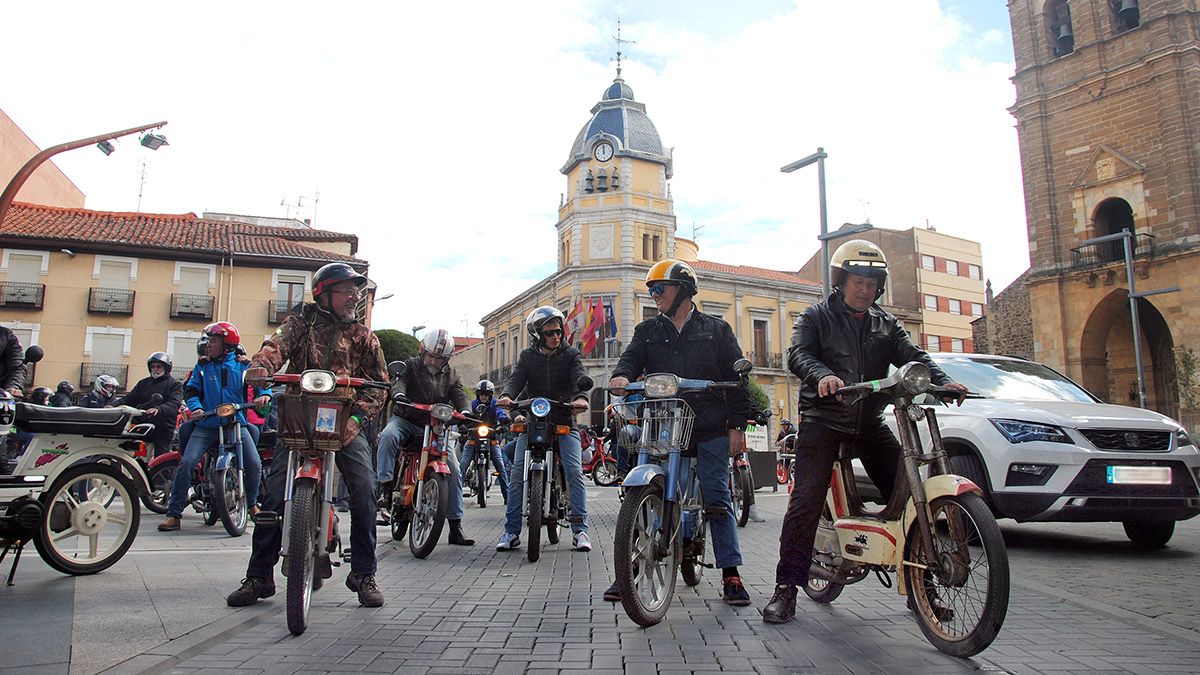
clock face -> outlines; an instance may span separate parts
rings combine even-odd
[[[605,162],[611,159],[613,155],[613,148],[609,143],[603,142],[595,146],[593,154],[594,158],[598,161]]]

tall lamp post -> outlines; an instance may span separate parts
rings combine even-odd
[[[411,332],[412,336],[415,338],[417,332],[426,328],[426,325],[417,325],[412,327]]]
[[[97,144],[106,155],[113,151],[113,147],[108,141],[136,133],[159,128],[166,125],[166,121],[159,122],[60,144],[43,150],[29,160],[10,181],[0,197],[0,224],[3,224],[4,219],[18,191],[39,166],[54,155],[88,145]],[[157,134],[148,134],[142,138],[142,145],[154,150],[167,143],[165,137]]]
[[[818,180],[822,261],[822,299],[828,296],[830,292],[829,259],[828,241],[824,238],[828,231],[828,225],[826,199],[826,189],[824,161],[828,156],[822,147],[818,147],[816,153],[781,167],[781,172],[790,173],[815,163],[818,167]]]

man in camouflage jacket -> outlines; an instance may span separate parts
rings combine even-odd
[[[367,279],[342,262],[323,266],[313,277],[314,302],[291,314],[253,358],[246,380],[277,372],[287,363],[287,372],[299,373],[307,369],[322,369],[345,375],[379,381],[387,381],[384,356],[376,335],[356,320],[354,311]],[[370,445],[360,428],[380,413],[386,396],[383,390],[363,388],[344,392],[355,400],[342,440],[343,449],[335,454],[337,466],[349,489],[351,520],[351,571],[345,584],[357,593],[361,606],[382,607],[383,597],[374,578],[376,570],[375,485]],[[274,594],[273,569],[280,556],[281,527],[257,526],[254,531],[252,551],[243,586],[226,598],[229,606],[244,606]],[[270,470],[263,509],[282,514],[287,462],[285,455],[276,455]],[[270,401],[266,394],[255,401],[262,407]]]

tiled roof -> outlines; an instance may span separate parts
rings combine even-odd
[[[483,338],[471,337],[454,337],[455,345],[455,352],[474,346],[483,342]]]
[[[695,269],[739,276],[798,284],[820,286],[821,282],[816,282],[803,278],[797,273],[740,265],[731,265],[710,261],[698,260],[690,263]]]
[[[119,244],[137,247],[241,256],[259,256],[366,264],[363,260],[307,246],[303,242],[357,241],[354,235],[323,230],[260,226],[245,223],[202,219],[193,214],[156,214],[97,211],[20,203],[14,203],[0,226],[0,237],[22,239]]]

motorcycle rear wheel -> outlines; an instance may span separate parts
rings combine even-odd
[[[528,491],[528,505],[527,528],[528,532],[527,555],[528,562],[536,562],[540,557],[540,543],[543,514],[543,503],[545,484],[543,470],[531,470],[528,475],[529,479],[526,487]]]
[[[747,467],[736,467],[731,473],[730,487],[736,522],[739,527],[745,527],[749,520],[752,491],[750,475]]]
[[[803,587],[804,591],[809,598],[821,604],[829,604],[839,597],[845,587],[844,585],[810,577]],[[826,504],[823,508],[817,528],[824,528],[831,532],[833,528],[833,522],[829,508]],[[814,559],[813,565],[821,564]],[[823,566],[830,570],[829,566]]]
[[[286,611],[288,630],[295,635],[305,633],[313,586],[315,557],[319,548],[319,497],[316,491],[317,482],[309,477],[295,481],[290,512],[289,538],[286,565],[287,578],[286,599]]]
[[[211,506],[228,534],[232,537],[237,537],[244,534],[248,520],[248,507],[246,503],[246,495],[244,487],[244,473],[238,468],[233,465],[215,472],[213,479],[214,492]]]
[[[666,525],[663,521],[664,491],[660,481],[647,485],[631,487],[620,509],[615,530],[614,557],[617,584],[623,607],[630,618],[639,625],[648,627],[661,622],[668,610],[674,595],[681,552],[677,543],[673,545],[665,558],[659,560],[654,552],[660,540],[670,535],[666,530],[675,529],[675,524]]]
[[[410,521],[409,544],[411,553],[418,559],[426,558],[436,547],[445,522],[448,509],[448,492],[445,475],[433,472],[431,468],[431,474],[425,481],[420,500],[414,503]]]
[[[149,511],[161,515],[167,512],[171,489],[174,477],[179,465],[179,461],[167,461],[150,469],[148,477],[150,492],[140,497],[141,502]]]
[[[45,511],[34,538],[35,546],[43,560],[57,571],[72,575],[90,575],[106,569],[117,562],[127,552],[137,535],[140,522],[140,508],[135,489],[122,471],[110,465],[95,463],[83,463],[68,468],[40,498]],[[79,499],[79,490],[86,490],[86,499]]]
[[[908,534],[905,561],[931,567],[927,569],[910,565],[904,565],[905,580],[917,623],[928,641],[940,651],[959,658],[974,656],[988,647],[998,634],[1007,613],[1010,586],[1009,565],[1003,537],[989,508],[978,494],[967,494],[939,497],[930,503],[935,552],[926,552],[921,541],[919,522],[914,522]]]

